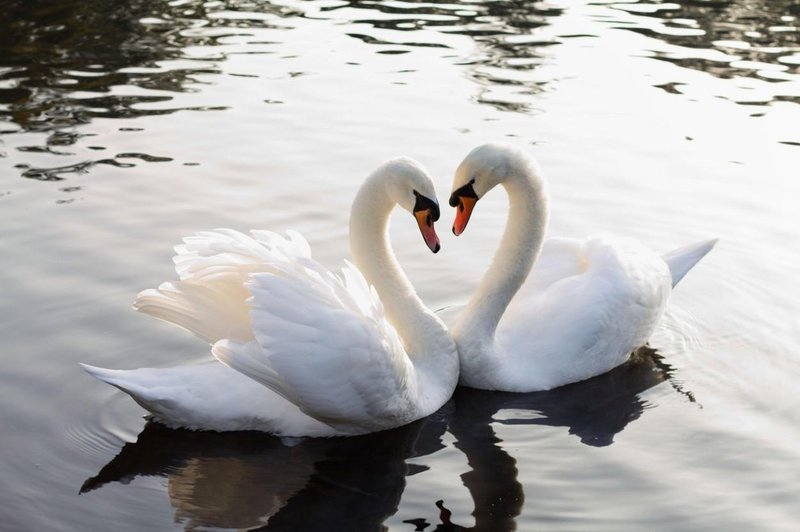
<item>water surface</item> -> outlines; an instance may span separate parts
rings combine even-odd
[[[11,0],[0,14],[0,236],[3,252],[0,334],[4,344],[0,377],[1,520],[7,530],[255,529],[276,530],[431,530],[455,525],[482,530],[794,529],[799,515],[800,429],[800,300],[796,279],[800,184],[800,4],[789,1],[541,2],[282,1],[58,2]],[[721,243],[680,284],[648,349],[608,375],[545,393],[512,395],[462,390],[433,417],[394,431],[344,440],[285,441],[262,434],[209,434],[169,430],[144,420],[145,412],[124,394],[83,374],[77,362],[117,368],[160,367],[209,359],[207,345],[174,328],[130,310],[135,293],[173,277],[170,248],[191,232],[216,227],[303,231],[319,261],[336,268],[346,257],[348,206],[364,175],[390,156],[411,155],[429,168],[444,199],[457,161],[479,143],[500,139],[526,145],[540,161],[551,183],[551,234],[577,237],[606,231],[639,238],[659,251],[715,236]],[[433,309],[465,302],[485,268],[506,218],[506,200],[498,190],[481,202],[468,233],[456,240],[447,229],[453,214],[443,214],[441,254],[431,256],[404,215],[393,217],[392,243],[420,294]]]

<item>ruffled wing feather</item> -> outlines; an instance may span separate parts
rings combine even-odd
[[[307,415],[333,427],[337,434],[353,434],[393,427],[416,419],[416,375],[397,332],[386,319],[383,307],[375,291],[352,264],[348,263],[338,276],[311,258],[309,245],[300,233],[288,232],[286,237],[267,231],[253,231],[250,236],[227,228],[189,236],[176,248],[175,265],[180,280],[140,293],[134,306],[138,310],[181,326],[214,345],[211,351],[218,360],[285,398]]]
[[[183,327],[202,339],[212,344],[222,339],[230,339],[245,343],[253,339],[251,319],[246,301],[251,295],[244,286],[250,274],[268,270],[268,265],[297,260],[310,260],[311,255],[308,243],[299,233],[289,231],[286,237],[267,231],[252,231],[252,237],[229,228],[203,232],[184,238],[183,243],[175,247],[176,255],[173,260],[180,280],[163,284],[157,289],[143,290],[137,297],[134,307],[138,311]]]
[[[284,260],[271,262],[265,271],[251,274],[246,286],[252,297],[248,300],[255,340],[250,342],[221,341],[215,344],[213,351],[218,360],[266,386],[298,406],[304,413],[347,432],[366,432],[397,425],[399,420],[410,421],[414,410],[414,373],[396,330],[388,323],[377,295],[354,266],[347,264],[339,277],[308,257],[287,256]]]

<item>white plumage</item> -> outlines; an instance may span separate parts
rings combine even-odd
[[[212,344],[212,353],[219,362],[163,369],[109,370],[84,366],[90,374],[123,390],[166,425],[212,430],[262,430],[285,436],[328,436],[361,434],[400,426],[434,412],[449,398],[457,382],[458,367],[455,346],[442,322],[426,309],[399,268],[387,243],[389,212],[398,204],[414,213],[419,196],[435,198],[432,181],[416,162],[403,157],[384,164],[367,179],[354,201],[351,218],[351,244],[355,260],[374,285],[373,289],[356,266],[348,262],[337,275],[312,259],[309,245],[299,233],[289,232],[286,237],[266,231],[252,231],[250,235],[224,228],[185,238],[174,259],[179,281],[166,283],[155,290],[144,290],[137,298],[135,309],[181,326]],[[431,224],[421,228],[430,246],[438,245]]]
[[[461,384],[478,388],[522,392],[546,390],[602,374],[625,362],[633,351],[646,343],[664,312],[672,287],[716,244],[714,240],[685,247],[661,257],[635,240],[602,236],[582,240],[557,238],[544,241],[548,214],[545,184],[535,163],[525,152],[511,146],[492,144],[473,149],[457,169],[451,202],[458,210],[454,231],[463,232],[475,202],[498,184],[504,185],[509,195],[510,210],[508,223],[499,248],[486,274],[453,329],[461,360]]]

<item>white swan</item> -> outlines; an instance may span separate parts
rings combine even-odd
[[[450,397],[457,383],[458,359],[455,345],[443,323],[423,304],[399,266],[388,242],[389,216],[396,204],[413,213],[429,248],[435,253],[440,245],[432,223],[440,217],[432,181],[419,164],[405,157],[389,161],[373,172],[359,190],[351,208],[350,237],[352,255],[358,269],[348,262],[339,277],[312,259],[307,241],[298,233],[288,233],[288,238],[264,231],[252,231],[252,237],[226,228],[185,238],[174,259],[180,280],[138,294],[135,309],[181,326],[212,344],[215,362],[161,369],[112,370],[83,366],[90,374],[124,391],[166,425],[209,430],[259,430],[290,437],[355,435],[401,426],[438,410]]]
[[[535,161],[519,148],[502,144],[487,144],[471,151],[456,169],[450,205],[457,208],[453,231],[457,235],[464,231],[476,202],[497,185],[503,184],[509,197],[509,217],[502,240],[487,272],[453,328],[460,359],[460,384],[476,388],[520,392],[546,390],[599,375],[625,362],[632,351],[645,344],[663,313],[672,288],[715,244],[714,240],[685,247],[661,257],[633,240],[598,237],[582,240],[559,238],[543,242],[548,216],[548,202],[544,182]]]

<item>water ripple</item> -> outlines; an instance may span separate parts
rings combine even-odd
[[[245,3],[235,1],[207,3],[192,2],[191,6],[173,3],[154,5],[147,2],[136,2],[122,6],[99,2],[66,1],[55,4],[39,4],[33,9],[28,1],[16,0],[5,6],[0,16],[0,24],[4,29],[0,44],[0,120],[17,123],[25,130],[49,131],[86,124],[94,117],[124,118],[171,113],[181,109],[200,110],[225,106],[191,106],[168,108],[137,108],[136,104],[169,101],[174,97],[168,94],[160,96],[109,94],[114,88],[122,86],[169,93],[194,92],[192,86],[200,83],[198,76],[220,74],[212,63],[226,58],[226,52],[213,52],[204,58],[192,53],[199,47],[223,47],[231,37],[253,36],[239,29],[256,26],[260,29],[275,27],[269,21],[296,14],[295,10],[269,4],[251,5],[258,12],[244,13]]]
[[[749,78],[767,83],[758,87],[757,100],[767,103],[773,101],[800,101],[800,71],[796,54],[800,51],[800,28],[796,19],[800,9],[791,1],[760,2],[752,1],[722,2],[699,2],[686,0],[667,3],[636,2],[632,3],[613,3],[610,7],[625,15],[605,22],[617,28],[635,32],[653,39],[652,56],[692,70],[699,70],[725,80]]]
[[[73,418],[64,423],[63,432],[72,445],[92,456],[106,457],[113,454],[122,443],[135,439],[137,427],[126,427],[120,424],[120,411],[125,409],[128,396],[118,391],[102,390],[103,398],[94,400],[92,404],[96,406],[96,417],[81,416]]]
[[[22,176],[26,178],[42,181],[60,181],[64,179],[66,174],[82,174],[87,172],[93,167],[97,165],[108,165],[120,168],[131,168],[137,166],[133,163],[120,161],[117,159],[125,159],[136,158],[146,162],[168,162],[174,160],[170,157],[154,156],[142,153],[121,153],[112,158],[105,158],[97,160],[87,160],[67,165],[51,167],[33,167],[23,163],[15,166],[22,171]],[[54,153],[46,147],[29,147],[30,149],[20,151],[32,151]]]

